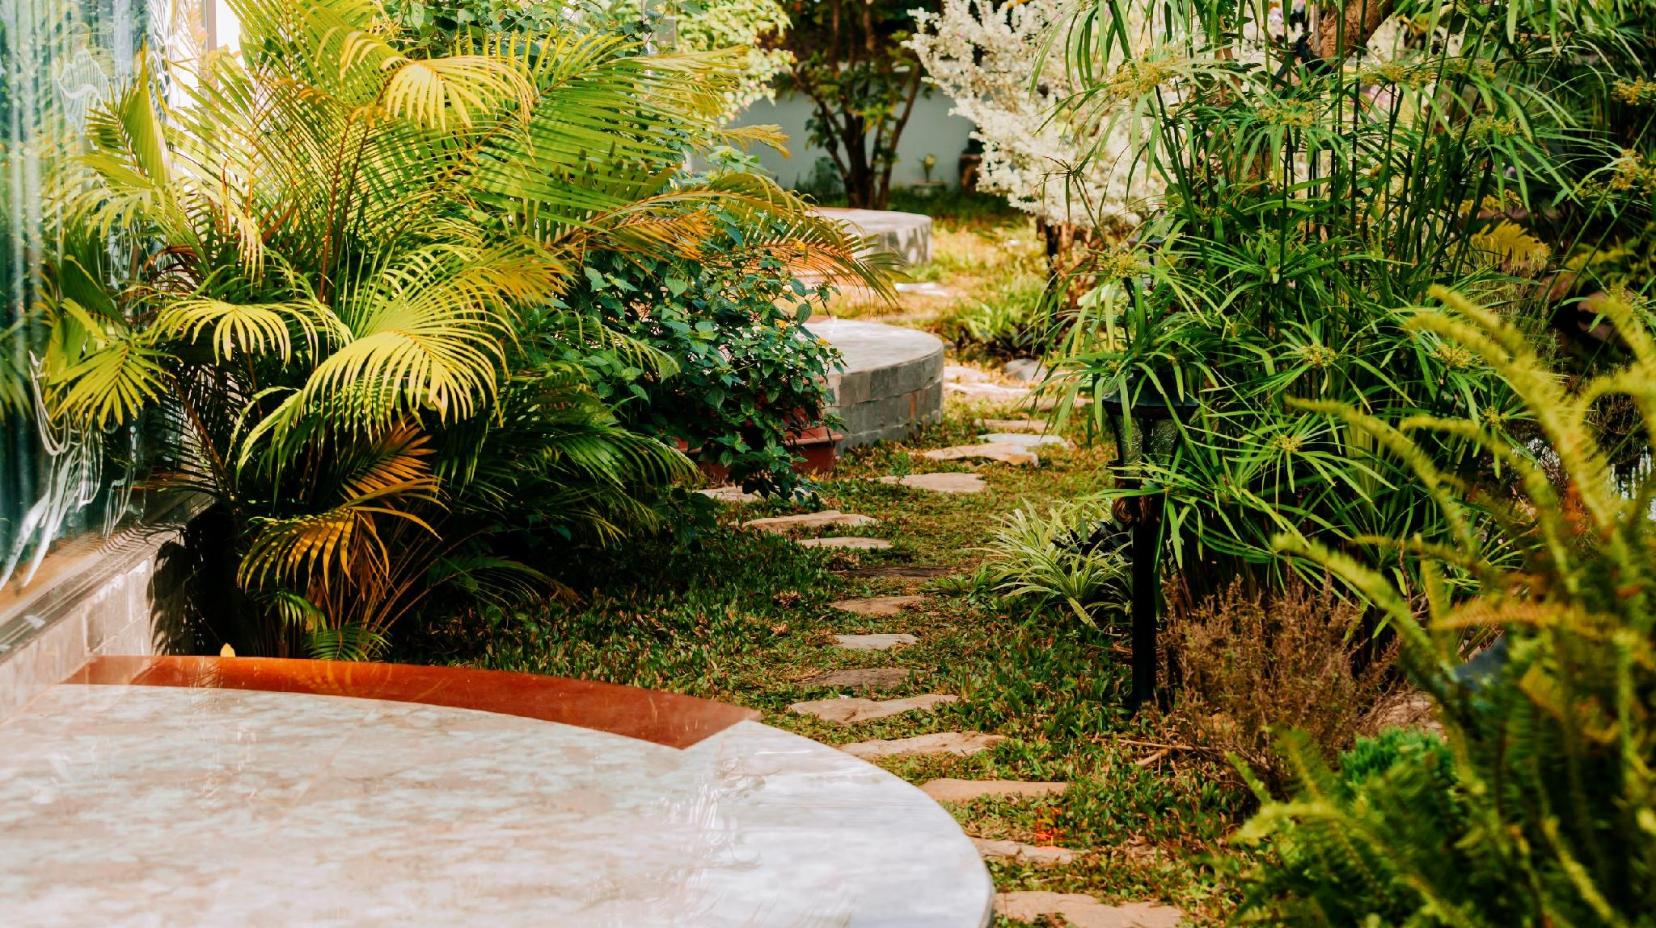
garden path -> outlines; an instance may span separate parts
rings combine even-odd
[[[978,570],[1005,517],[1026,506],[1038,512],[1103,490],[1112,448],[1088,441],[1078,422],[1053,430],[1034,410],[1029,384],[1009,375],[979,347],[956,345],[957,380],[995,388],[988,398],[957,390],[945,399],[944,420],[910,439],[854,449],[818,478],[819,500],[804,504],[715,488],[726,528],[638,541],[586,566],[576,599],[548,601],[542,609],[482,629],[464,625],[427,643],[422,659],[604,680],[696,695],[758,709],[766,723],[834,746],[973,732],[1002,739],[972,753],[889,753],[869,761],[933,795],[981,845],[1005,911],[995,928],[1014,928],[1036,917],[1078,925],[1162,925],[1181,909],[1192,926],[1220,925],[1235,900],[1215,862],[1245,808],[1246,793],[1224,780],[1225,766],[1195,753],[1172,750],[1154,717],[1127,715],[1125,644],[1107,630],[1087,628],[1058,610],[1031,611],[1003,602],[977,582]],[[951,312],[992,303],[1018,288],[1039,255],[1026,223],[1010,219],[994,229],[942,224],[934,264],[914,273],[940,286],[900,294],[898,307],[859,308],[837,301],[836,315],[863,315],[944,334]],[[984,442],[982,437],[1060,433],[1070,444],[1041,446],[1036,464],[927,459],[923,452]],[[858,526],[793,527],[780,533],[744,528],[759,519],[808,514],[816,509],[875,520]],[[912,636],[913,642],[879,651],[840,647],[843,636]]]
[[[887,562],[873,565],[840,563],[842,576],[869,584],[868,595],[829,603],[828,636],[817,653],[825,659],[834,650],[892,655],[880,665],[817,671],[796,685],[842,690],[839,696],[792,703],[786,709],[793,716],[818,720],[834,727],[833,744],[842,732],[859,734],[879,722],[891,737],[876,737],[840,744],[841,749],[906,776],[914,769],[953,770],[958,763],[984,762],[1020,742],[1010,735],[945,725],[945,716],[971,709],[972,688],[883,699],[869,698],[869,694],[909,688],[917,675],[936,680],[950,676],[945,666],[895,666],[895,658],[924,651],[922,634],[907,630],[910,618],[959,610],[971,590],[946,569]],[[1041,821],[1059,816],[1054,807],[1067,802],[1072,784],[1066,780],[937,776],[921,778],[921,788],[956,815],[997,878],[998,925],[1057,919],[1076,928],[1155,928],[1179,924],[1184,912],[1159,900],[1123,899],[1126,887],[1108,885],[1111,859],[1119,849],[1068,838],[1060,828]],[[896,505],[876,518],[850,507],[789,516],[737,520],[739,525],[783,534],[806,546],[835,539],[799,537],[847,524],[905,535],[894,557],[907,560],[905,549],[924,543],[925,507],[976,495],[999,499],[998,476],[1018,470],[1042,471],[1038,449],[1067,458],[1079,449],[1035,418],[982,418],[983,399],[1005,401],[1001,393],[949,391],[950,412],[977,435],[977,442],[884,457],[885,470],[914,460],[945,462],[961,470],[879,474],[872,482],[897,495]],[[946,373],[950,383],[1016,393],[1021,403],[1029,398],[1028,389],[995,382],[1004,378],[984,369],[951,364]],[[1097,787],[1087,783],[1076,795],[1085,796]],[[925,592],[912,592],[916,583],[927,583]],[[1051,886],[1092,892],[1056,892]],[[888,731],[896,723],[911,733]],[[859,554],[830,555],[843,561]],[[980,522],[977,543],[985,541]],[[1014,824],[1032,815],[1029,825]]]

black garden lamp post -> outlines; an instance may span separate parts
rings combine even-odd
[[[1118,488],[1143,491],[1138,495],[1118,499],[1114,514],[1117,521],[1130,527],[1132,688],[1128,705],[1133,712],[1156,698],[1160,598],[1159,567],[1164,501],[1157,487],[1138,486],[1138,478],[1127,468],[1129,448],[1128,437],[1136,432],[1141,455],[1151,453],[1151,435],[1156,423],[1170,420],[1197,409],[1197,403],[1179,398],[1170,390],[1167,398],[1155,389],[1135,389],[1130,385],[1124,388],[1127,397],[1125,409],[1121,392],[1105,395],[1101,400],[1116,438],[1117,458],[1110,467],[1115,471]]]

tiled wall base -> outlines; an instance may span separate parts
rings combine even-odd
[[[158,532],[132,532],[105,539],[89,539],[73,542],[49,556],[30,583],[21,589],[0,592],[0,718],[4,718],[52,685],[59,683],[93,657],[104,655],[146,655],[154,653],[150,586],[156,552],[172,535]]]

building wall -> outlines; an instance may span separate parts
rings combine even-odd
[[[156,652],[156,638],[151,586],[158,552],[171,533],[128,531],[106,538],[97,535],[68,542],[47,559],[38,577],[25,588],[0,590],[0,720],[52,685],[62,681],[93,657],[104,655],[148,655]]]
[[[919,183],[924,179],[921,160],[928,153],[935,155],[938,163],[931,177],[954,187],[958,182],[958,159],[974,127],[970,121],[950,114],[953,101],[939,92],[916,100],[915,109],[898,143],[898,158],[893,174],[893,186],[901,187]],[[736,126],[778,125],[789,138],[791,156],[786,157],[767,148],[757,149],[762,166],[784,186],[793,187],[810,176],[818,159],[828,157],[825,150],[807,144],[805,126],[811,107],[807,98],[791,95],[779,96],[776,102],[759,100],[735,119]]]

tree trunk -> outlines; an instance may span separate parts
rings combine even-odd
[[[1311,43],[1314,51],[1322,60],[1330,62],[1341,60],[1354,50],[1363,46],[1382,22],[1392,13],[1393,0],[1349,0],[1338,16],[1326,8],[1322,13]]]

